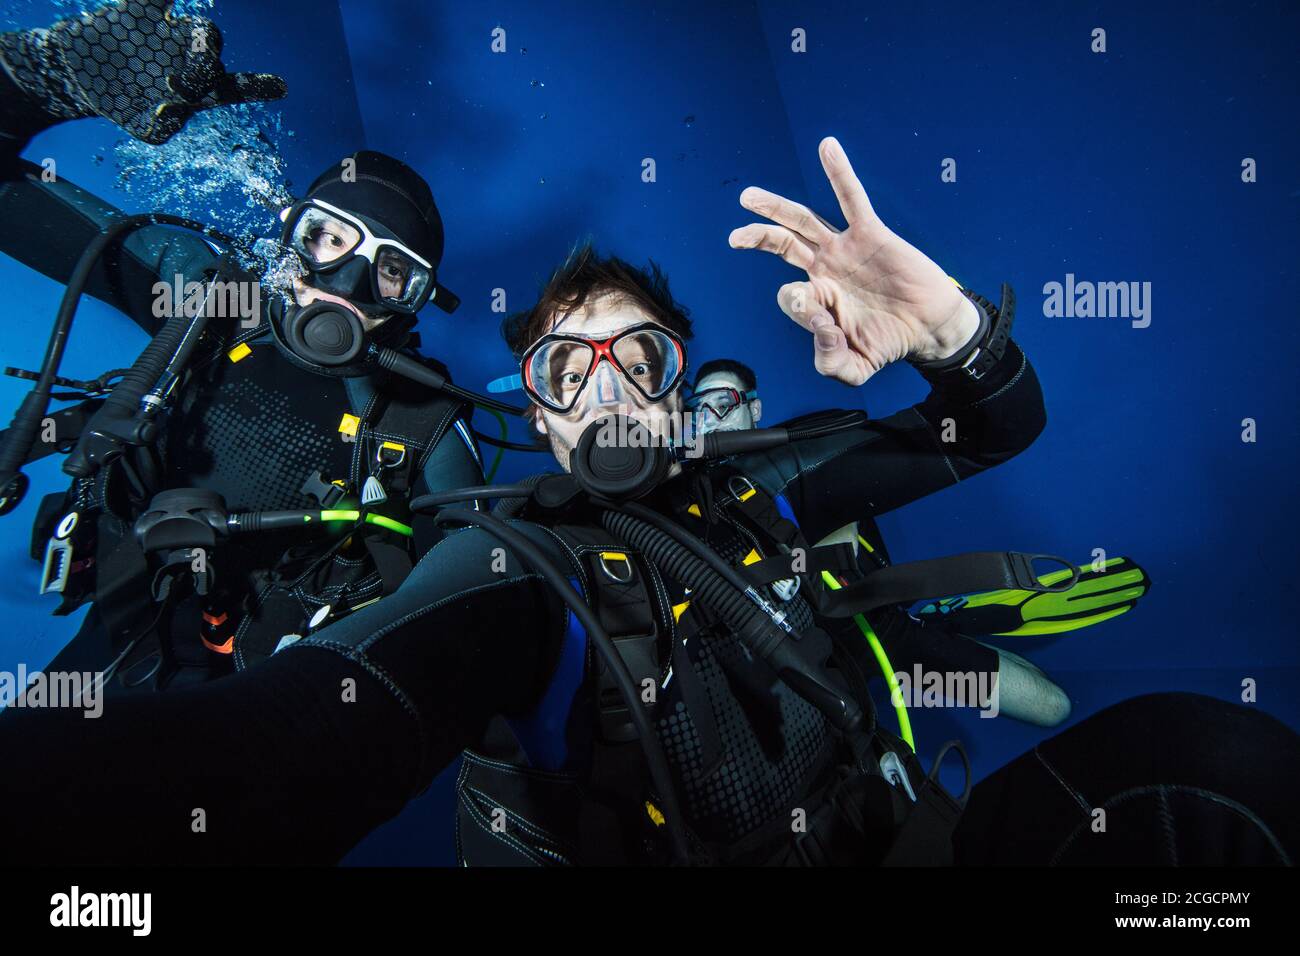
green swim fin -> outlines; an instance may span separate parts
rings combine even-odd
[[[922,621],[965,634],[1012,636],[1036,636],[1056,634],[1093,625],[1125,613],[1149,590],[1150,581],[1145,571],[1129,559],[1117,556],[1106,561],[1102,571],[1094,571],[1091,565],[1080,566],[1079,581],[1065,592],[1036,592],[1016,589],[1000,590],[944,599],[927,604],[918,613]],[[1049,585],[1066,579],[1071,572],[1062,570],[1039,576],[1040,584]]]

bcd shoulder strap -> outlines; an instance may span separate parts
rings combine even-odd
[[[570,546],[583,563],[592,588],[586,596],[638,688],[660,680],[667,636],[659,626],[659,619],[664,611],[652,595],[652,572],[639,553],[613,540],[605,529],[574,526],[559,526],[554,529]],[[601,738],[608,743],[623,743],[636,740],[636,732],[625,702],[608,670],[597,656],[593,662],[596,691],[597,724]]]
[[[353,458],[352,484],[364,497],[375,487],[387,498],[398,498],[404,503],[418,479],[430,454],[459,418],[468,419],[471,410],[467,403],[446,395],[405,389],[400,383],[389,381],[377,389],[363,416],[357,431],[358,453]],[[385,595],[396,591],[413,566],[407,543],[395,541],[390,533],[368,525],[362,532],[362,539],[382,578]]]
[[[413,486],[428,457],[458,418],[468,418],[472,410],[466,402],[443,394],[430,395],[426,390],[414,395],[392,387],[379,390],[363,419],[357,438],[364,443],[365,462],[357,460],[353,477],[358,486],[381,467],[392,472],[384,478],[385,489],[404,494]]]

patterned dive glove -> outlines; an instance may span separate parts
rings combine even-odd
[[[284,80],[273,73],[227,73],[220,59],[223,38],[215,25],[206,18],[171,15],[173,0],[120,0],[77,18],[59,21],[50,28],[0,34],[0,66],[52,121],[98,116],[108,118],[136,138],[153,145],[167,142],[197,111],[237,103],[281,98],[288,92]]]

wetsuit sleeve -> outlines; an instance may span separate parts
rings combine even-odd
[[[124,214],[119,209],[59,176],[52,182],[42,181],[42,167],[18,157],[33,134],[51,125],[0,68],[0,222],[23,227],[0,229],[0,251],[63,284],[68,280],[84,248],[109,221]],[[109,250],[89,278],[86,292],[117,308],[152,335],[164,320],[153,316],[154,285],[161,280],[172,284],[177,274],[186,282],[201,280],[205,269],[215,266],[219,255],[199,236],[166,227],[148,226],[130,232],[123,243]]]
[[[1042,430],[1046,420],[1040,384],[1026,356],[1014,342],[1009,342],[1001,361],[978,380],[961,377],[931,377],[932,390],[922,402],[884,419],[868,421],[863,427],[821,438],[803,440],[767,454],[746,456],[739,461],[741,469],[772,494],[784,494],[809,540],[817,540],[860,516],[885,513],[1004,462],[1029,446]]]
[[[482,458],[468,421],[458,418],[442,437],[427,458],[412,490],[412,498],[433,492],[480,485],[484,484]],[[423,555],[442,538],[442,532],[434,524],[431,515],[413,515],[412,522],[414,533],[414,544],[417,554]],[[466,506],[472,506],[472,502],[466,502]]]
[[[526,713],[539,698],[555,664],[565,624],[565,609],[536,575],[482,532],[473,530],[452,534],[424,558],[396,593],[335,623],[251,669],[201,686],[145,696],[107,697],[98,719],[85,719],[81,710],[11,707],[0,716],[0,753],[24,771],[0,791],[0,860],[7,862],[333,862],[430,782],[434,774],[477,740],[492,715]],[[512,523],[548,548],[545,531]]]

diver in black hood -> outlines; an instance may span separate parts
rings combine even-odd
[[[464,399],[415,385],[374,366],[374,347],[414,358],[445,379],[446,369],[416,352],[415,316],[429,301],[451,313],[459,300],[437,280],[444,241],[442,222],[429,185],[405,163],[378,152],[360,151],[326,168],[301,198],[280,213],[291,276],[279,294],[266,294],[267,276],[247,272],[199,235],[147,224],[108,246],[85,278],[85,291],[122,310],[154,337],[151,349],[177,330],[164,375],[145,399],[167,408],[165,424],[148,442],[127,437],[102,418],[114,401],[100,402],[107,386],[80,407],[81,436],[68,417],[58,417],[60,446],[77,441],[64,469],[75,478],[69,493],[46,496],[38,517],[32,556],[46,559],[41,591],[62,594],[61,615],[92,601],[86,624],[53,667],[115,669],[123,685],[163,687],[247,667],[284,644],[394,590],[439,533],[406,509],[410,496],[482,482],[482,465]],[[0,217],[30,228],[4,230],[2,251],[61,282],[70,282],[84,249],[123,214],[108,203],[18,158],[32,136],[64,120],[99,115],[148,144],[168,141],[197,110],[285,96],[284,80],[270,74],[227,74],[220,61],[222,35],[206,18],[173,16],[171,0],[125,0],[49,27],[0,35]],[[180,488],[203,489],[204,501],[244,512],[315,506],[327,517],[313,527],[263,535],[198,556],[183,552],[147,559],[129,528],[158,492]],[[211,290],[222,283],[254,290],[253,314],[184,316],[179,327],[160,316],[158,287],[182,282]]]

